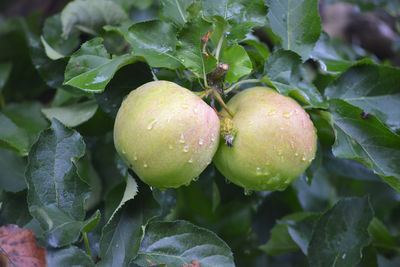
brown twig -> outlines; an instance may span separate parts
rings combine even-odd
[[[209,30],[205,35],[201,37],[202,47],[202,55],[203,53],[206,57],[208,61],[209,57],[209,56],[206,50],[206,46],[211,34],[211,30]]]

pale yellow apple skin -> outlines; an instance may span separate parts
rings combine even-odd
[[[174,83],[166,81],[155,81],[147,83],[132,91],[123,102],[117,114],[114,129],[114,141],[116,149],[131,167],[141,180],[147,184],[161,189],[176,188],[182,185],[187,185],[202,172],[211,161],[218,147],[220,123],[215,111],[199,97],[190,91]]]
[[[317,136],[313,124],[308,115],[298,103],[291,98],[281,95],[273,90],[266,87],[254,87],[243,91],[233,97],[227,104],[229,108],[234,114],[233,121],[237,131],[232,147],[228,147],[222,139],[213,160],[218,170],[229,180],[247,190],[283,190],[306,170],[315,156],[317,145]],[[225,111],[221,111],[223,116],[229,116]]]

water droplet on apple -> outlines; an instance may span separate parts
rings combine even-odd
[[[188,161],[188,163],[193,163],[193,159],[191,157]]]
[[[185,147],[184,145],[183,152],[185,152],[185,153],[189,151],[189,147],[187,144]]]
[[[194,177],[193,180],[195,182],[199,180],[199,179],[198,175],[197,177]]]
[[[143,167],[146,168],[148,167],[148,164],[146,163],[144,163]]]
[[[291,118],[293,114],[292,112],[283,112],[283,117],[286,118]]]
[[[211,136],[211,141],[214,142],[215,141],[215,137],[213,133]]]
[[[147,127],[147,130],[152,130],[152,129],[154,125],[157,121],[156,119],[152,121],[151,121]]]
[[[133,160],[134,159],[135,162],[137,159],[137,155],[135,151],[134,156]]]
[[[183,132],[180,136],[180,138],[179,142],[181,143],[185,143]]]

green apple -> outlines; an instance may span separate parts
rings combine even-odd
[[[282,190],[302,174],[310,164],[315,157],[317,137],[315,129],[308,115],[298,103],[292,99],[282,95],[267,87],[254,87],[243,91],[233,97],[227,105],[234,114],[233,121],[236,132],[232,147],[221,141],[214,158],[214,162],[219,171],[229,180],[247,190]],[[222,116],[229,116],[225,111],[221,111]]]
[[[132,91],[123,102],[118,112],[114,127],[114,141],[116,149],[139,177],[143,181],[149,185],[162,189],[171,188],[176,188],[184,184],[188,184],[202,172],[211,161],[218,147],[220,123],[215,111],[199,97],[190,91],[174,83],[166,81],[156,81],[147,83]]]

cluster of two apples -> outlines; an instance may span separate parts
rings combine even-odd
[[[194,93],[174,83],[165,81],[155,81],[143,85],[130,93],[120,107],[115,123],[114,132],[114,142],[117,150],[143,182],[161,189],[176,188],[182,185],[187,185],[194,179],[213,161],[219,171],[229,180],[247,190],[280,190],[285,188],[307,168],[314,157],[316,149],[316,135],[314,127],[308,115],[297,102],[266,87],[256,87],[245,90],[236,95],[228,102],[228,106],[234,114],[233,121],[236,134],[232,146],[228,146],[220,135],[220,120],[214,110]],[[226,112],[221,111],[222,116],[230,117]]]

